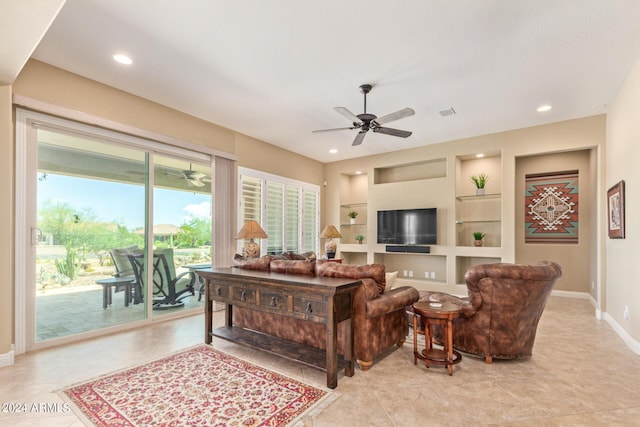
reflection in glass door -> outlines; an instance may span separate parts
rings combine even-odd
[[[153,219],[153,264],[154,268],[153,293],[153,316],[160,316],[196,308],[201,311],[204,304],[203,290],[195,272],[200,266],[211,266],[212,229],[211,204],[211,164],[200,164],[183,160],[156,155],[154,161]]]
[[[145,290],[137,282],[127,255],[144,252],[145,214],[146,153],[99,140],[37,127],[37,228],[39,236],[35,258],[35,342],[59,338],[147,318],[146,304],[141,304]]]

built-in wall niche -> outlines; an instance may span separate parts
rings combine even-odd
[[[446,283],[446,256],[442,255],[423,255],[403,253],[376,253],[374,257],[376,263],[380,263],[385,265],[385,271],[389,272],[398,271],[398,277],[401,278]]]
[[[355,203],[353,204],[346,204],[340,205],[340,232],[342,235],[341,243],[351,244],[358,243],[356,238],[359,236],[363,236],[368,242],[367,229],[368,216],[366,203]],[[352,213],[356,214],[355,219],[348,215]]]
[[[368,175],[363,173],[364,174],[341,174],[340,179],[340,202],[342,205],[351,204],[362,204],[367,202],[368,194]]]
[[[446,177],[447,173],[446,162],[446,158],[436,159],[400,165],[374,168],[374,184],[380,184],[402,182]]]
[[[479,158],[474,155],[456,156],[456,203],[455,207],[456,235],[456,246],[475,246],[474,233],[483,233],[482,246],[489,247],[501,247],[502,242],[501,235],[502,200],[501,193],[502,189],[501,157],[498,153]],[[485,174],[488,179],[482,192],[478,192],[471,177]]]
[[[485,190],[486,194],[502,194],[502,178],[501,174],[502,166],[501,156],[497,153],[479,158],[474,155],[460,156],[456,156],[456,196],[471,196],[476,195],[476,188],[471,179],[473,175],[486,174],[488,178]]]
[[[482,196],[458,196],[456,199],[456,246],[476,246],[474,235],[476,232],[485,234],[481,246],[490,247],[501,247],[501,198],[499,194],[487,194]]]
[[[460,256],[456,256],[456,284],[465,284],[465,273],[473,266],[483,264],[489,264],[498,263],[502,262],[501,258],[493,257]]]

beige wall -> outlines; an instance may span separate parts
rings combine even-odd
[[[321,185],[323,180],[324,172],[324,165],[319,162],[272,145],[265,149],[265,143],[242,134],[237,134],[235,148],[235,153],[238,157],[240,166],[258,170],[272,174],[289,177],[305,182],[317,185]]]
[[[6,237],[0,244],[0,267],[4,280],[0,280],[0,293],[6,297],[0,299],[0,356],[9,352],[13,337],[13,229],[13,201],[14,151],[11,95],[17,95],[90,116],[124,125],[198,145],[237,155],[239,165],[318,185],[322,183],[324,166],[320,162],[301,156],[208,122],[113,88],[31,59],[11,87],[0,87],[0,130],[2,145],[0,155],[0,195],[6,202],[0,210],[0,223]]]
[[[459,176],[457,158],[483,152],[488,155],[500,155],[501,169],[489,182],[489,192],[502,192],[502,225],[501,247],[497,249],[497,256],[505,262],[516,262],[516,253],[522,253],[523,240],[516,237],[516,228],[523,227],[520,215],[516,213],[516,206],[521,206],[523,201],[516,191],[518,185],[517,176],[523,176],[516,168],[517,158],[536,155],[559,155],[558,160],[563,158],[559,153],[575,151],[590,152],[595,156],[605,148],[605,115],[591,117],[436,144],[373,156],[327,164],[325,177],[327,181],[324,210],[325,223],[337,223],[339,216],[339,204],[349,202],[341,199],[342,195],[340,189],[341,177],[356,170],[363,170],[369,176],[368,217],[374,219],[377,209],[424,207],[437,207],[439,212],[438,223],[438,246],[432,246],[432,254],[447,257],[446,281],[450,288],[460,276],[452,266],[452,259],[459,255],[468,257],[470,252],[465,248],[456,248],[455,196],[466,192],[467,179]],[[523,256],[528,261],[529,256],[553,255],[568,269],[580,264],[579,260],[583,255],[585,265],[594,264],[593,269],[584,268],[586,276],[569,273],[559,280],[556,290],[591,293],[590,285],[592,281],[598,284],[604,267],[594,257],[602,243],[602,236],[592,236],[583,252],[575,253],[571,250],[567,253],[545,252]],[[375,168],[429,161],[446,158],[446,176],[401,183],[374,185],[373,172]],[[602,210],[598,201],[602,196],[595,194],[591,180],[603,173],[602,165],[592,165],[589,156],[585,167],[590,180],[586,184],[595,199],[587,200],[588,210]],[[384,247],[375,246],[369,249],[366,260],[370,262],[381,258],[377,254],[384,251]],[[376,227],[374,221],[370,221],[367,227],[368,243],[375,242]],[[423,282],[408,283],[422,288]],[[437,290],[447,290],[436,283]]]
[[[640,169],[637,164],[640,157],[640,121],[638,115],[640,108],[640,59],[635,65],[610,108],[607,119],[607,140],[606,181],[605,190],[623,179],[626,187],[625,210],[626,239],[606,239],[606,262],[607,266],[606,283],[606,311],[613,321],[634,339],[636,343],[640,341],[640,271],[639,266],[640,224],[637,219],[640,214]],[[623,313],[626,306],[629,310],[630,319],[624,319]]]
[[[13,328],[13,249],[13,180],[13,161],[14,155],[13,142],[13,126],[11,96],[11,86],[0,86],[0,194],[4,202],[0,208],[0,236],[4,236],[0,241],[0,295],[4,296],[0,300],[0,356],[8,354],[11,348]]]

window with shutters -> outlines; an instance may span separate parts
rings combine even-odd
[[[318,252],[319,246],[319,208],[320,190],[319,186],[289,179],[282,177],[240,167],[239,172],[239,211],[238,225],[239,229],[246,220],[255,220],[260,224],[269,238],[259,240],[262,254],[278,255],[286,251],[298,253],[310,251]],[[246,242],[239,240],[237,249],[240,254]]]

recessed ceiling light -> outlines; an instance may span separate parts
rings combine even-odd
[[[339,151],[337,149],[333,148],[334,149],[330,149],[329,152],[329,153],[334,154],[335,154]]]
[[[476,154],[476,158],[483,158],[485,155],[481,153],[477,153],[479,154]]]
[[[127,56],[123,54],[115,54],[113,57],[113,59],[117,62],[125,65],[129,65],[132,64],[133,61]]]
[[[539,112],[544,112],[548,111],[552,109],[551,105],[544,105],[537,108],[538,113]]]
[[[357,175],[363,174],[362,173],[362,171],[359,171],[359,170],[354,173]]]

